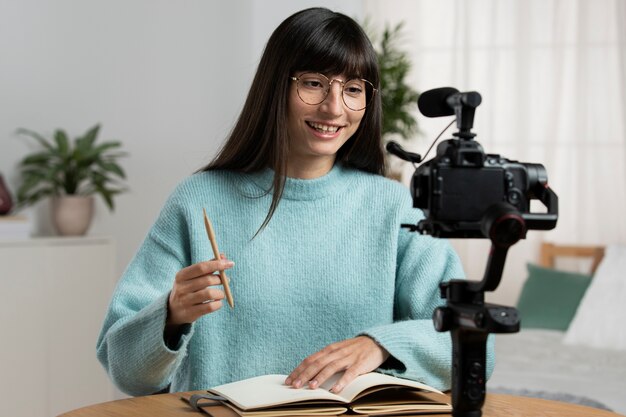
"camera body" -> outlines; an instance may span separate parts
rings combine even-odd
[[[418,224],[418,230],[422,233],[430,234],[437,237],[458,238],[483,238],[487,237],[482,229],[485,214],[493,206],[499,203],[508,203],[523,216],[530,214],[530,200],[539,198],[534,190],[544,189],[547,185],[547,173],[543,165],[513,161],[496,154],[485,154],[480,144],[474,140],[450,139],[438,144],[436,157],[418,167],[413,176],[411,183],[411,190],[415,207],[422,209],[427,218]]]
[[[444,87],[427,91],[421,94],[418,101],[419,110],[427,117],[437,117],[455,115],[458,131],[453,134],[454,138],[439,143],[435,158],[423,163],[420,155],[406,151],[395,142],[389,142],[386,147],[389,152],[407,161],[422,164],[417,166],[411,182],[411,191],[414,207],[424,210],[425,218],[416,225],[402,225],[414,231],[443,238],[489,238],[497,244],[504,244],[524,238],[528,229],[550,230],[556,226],[558,215],[558,197],[548,186],[547,172],[543,165],[513,161],[496,154],[486,154],[480,144],[474,140],[475,135],[472,131],[475,110],[483,100],[478,92],[459,92],[456,88]],[[540,200],[547,209],[546,213],[530,213],[530,202],[534,199]]]

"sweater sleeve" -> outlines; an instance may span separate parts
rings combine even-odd
[[[170,198],[136,254],[121,278],[113,295],[97,344],[97,356],[115,384],[123,391],[131,395],[144,395],[157,392],[167,387],[186,354],[186,348],[193,331],[193,326],[189,326],[183,334],[174,350],[169,348],[164,341],[164,330],[167,313],[168,298],[176,273],[189,263],[185,243],[187,234],[184,217]]]
[[[435,308],[446,303],[440,296],[439,283],[464,277],[462,266],[458,257],[447,240],[434,238],[402,229],[399,231],[394,314],[394,323],[369,329],[362,333],[372,338],[389,352],[394,366],[390,369],[384,368],[379,371],[397,376],[420,381],[441,390],[450,389],[452,344],[450,332],[440,333],[435,330],[432,318],[432,314]],[[401,220],[405,223],[415,224],[423,215],[416,209],[406,208]],[[487,359],[487,377],[491,375],[494,363],[493,346],[493,337],[489,337]]]

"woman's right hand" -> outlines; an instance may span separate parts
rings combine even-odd
[[[222,301],[225,296],[224,291],[214,287],[222,284],[220,277],[216,272],[232,268],[235,264],[222,255],[220,260],[215,259],[194,264],[179,271],[176,275],[173,287],[169,295],[168,308],[168,314],[166,326],[170,328],[193,322],[202,316],[219,310],[223,305]]]

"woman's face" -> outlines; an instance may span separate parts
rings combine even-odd
[[[330,170],[334,162],[336,154],[341,147],[356,131],[364,115],[365,110],[354,111],[347,107],[342,98],[342,84],[337,81],[332,81],[327,96],[320,104],[312,105],[303,102],[298,94],[296,81],[291,82],[288,104],[288,133],[290,142],[289,165],[301,169],[326,167]],[[347,81],[346,76],[340,75],[327,76],[331,80]],[[304,73],[300,72],[293,76],[299,77]]]

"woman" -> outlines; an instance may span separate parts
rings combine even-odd
[[[450,335],[434,331],[431,313],[440,302],[439,283],[463,275],[459,261],[447,242],[407,232],[400,223],[416,223],[422,214],[413,208],[407,188],[385,178],[380,132],[381,110],[377,61],[371,45],[360,26],[348,17],[319,7],[298,12],[284,21],[270,37],[240,117],[222,149],[210,165],[181,183],[174,191],[121,280],[115,292],[98,342],[98,357],[117,385],[133,396],[152,393],[168,387],[174,391],[201,389],[262,374],[288,374],[285,383],[296,387],[317,387],[336,372],[344,372],[332,390],[338,392],[359,374],[375,370],[417,380],[444,390],[450,385]],[[220,247],[228,256],[207,261],[211,250],[203,225],[202,208],[213,221]],[[227,270],[236,308],[224,307],[219,270]]]

